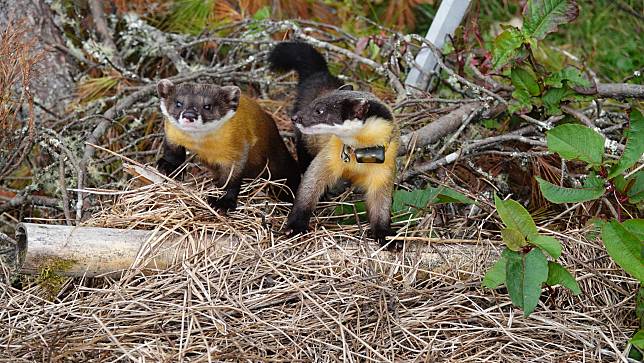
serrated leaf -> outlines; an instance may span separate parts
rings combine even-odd
[[[631,115],[630,126],[628,132],[628,139],[623,153],[618,162],[610,171],[608,177],[609,179],[621,173],[637,163],[641,159],[644,152],[644,118],[638,109],[633,109]]]
[[[550,202],[559,204],[566,203],[574,203],[583,202],[600,198],[605,192],[605,187],[591,189],[581,188],[567,188],[556,185],[537,177],[535,177],[539,185],[542,195]]]
[[[616,221],[611,221],[603,225],[602,232],[602,239],[607,250],[612,259],[629,274],[641,282],[644,282],[644,262],[642,258],[642,240],[628,230],[622,225]]]
[[[511,27],[504,31],[495,38],[492,49],[492,64],[494,69],[497,69],[506,64],[518,55],[524,39],[522,34],[517,28]]]
[[[562,112],[560,106],[561,102],[575,94],[573,90],[567,87],[561,88],[552,88],[547,90],[542,97],[545,109],[548,115],[561,115]]]
[[[482,281],[482,285],[487,288],[491,289],[495,289],[506,281],[506,269],[507,257],[504,250],[499,260],[487,271]]]
[[[575,295],[581,294],[581,290],[576,280],[572,274],[562,266],[555,262],[548,262],[548,277],[546,283],[549,286],[561,285],[569,289]]]
[[[579,8],[574,0],[529,0],[524,15],[523,31],[528,36],[538,40],[542,39],[548,34],[556,31],[559,25],[568,23],[576,19],[579,13]]]
[[[629,197],[629,202],[635,204],[644,201],[644,171],[640,170],[635,175],[633,184],[630,187],[626,195]]]
[[[515,201],[510,199],[505,201],[501,199],[495,194],[495,206],[500,217],[506,227],[520,231],[524,237],[537,233],[537,228],[530,214],[522,205]]]
[[[550,86],[557,88],[562,88],[564,85],[563,81],[567,81],[569,86],[576,86],[589,87],[593,84],[583,76],[581,72],[576,68],[569,66],[561,70],[550,75],[544,79],[544,84]]]
[[[561,256],[562,248],[560,241],[553,237],[539,234],[528,237],[529,242],[534,245],[538,247],[551,256],[555,259],[557,259]]]
[[[534,105],[530,102],[530,98],[525,91],[513,91],[513,98],[510,102],[508,106],[508,113],[513,114],[517,113],[520,114],[524,114],[529,113],[532,109]]]
[[[527,244],[525,238],[519,230],[511,228],[505,228],[501,230],[501,235],[503,240],[508,248],[513,251],[518,251]]]
[[[541,94],[541,91],[538,83],[537,82],[536,75],[530,70],[518,67],[513,67],[511,71],[511,81],[516,90],[524,90],[528,94],[532,96],[537,96]]]
[[[601,166],[604,150],[604,137],[595,131],[585,126],[574,124],[566,124],[555,127],[547,132],[547,145],[549,151],[557,153],[563,158],[569,160],[579,160],[584,161],[594,166]]]
[[[644,329],[640,329],[629,341],[631,344],[641,350],[644,350]]]
[[[644,219],[630,219],[623,222],[622,225],[626,230],[636,236],[640,241],[644,241]]]
[[[528,254],[508,253],[508,260],[506,264],[506,285],[512,301],[515,305],[522,308],[525,316],[530,315],[536,307],[541,293],[541,287],[548,277],[548,266],[547,261],[540,249],[533,249]]]

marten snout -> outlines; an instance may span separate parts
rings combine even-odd
[[[198,117],[197,113],[195,111],[191,110],[187,110],[183,113],[182,117],[192,122],[194,122]]]

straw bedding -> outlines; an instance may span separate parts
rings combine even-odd
[[[288,208],[265,196],[266,181],[255,181],[243,189],[238,210],[225,217],[216,214],[205,204],[205,194],[213,192],[202,178],[186,178],[186,183],[167,183],[131,187],[108,200],[86,225],[158,230],[157,237],[143,250],[135,265],[120,278],[67,279],[56,292],[25,280],[13,280],[13,286],[23,285],[21,289],[0,283],[0,346],[4,347],[3,360],[15,362],[50,361],[112,361],[165,362],[248,361],[305,362],[348,361],[443,362],[593,362],[617,360],[636,326],[633,297],[637,284],[612,263],[597,240],[585,237],[588,231],[568,230],[562,238],[565,246],[563,263],[577,276],[584,294],[574,297],[564,289],[545,290],[536,312],[526,319],[511,304],[504,290],[489,291],[480,287],[482,275],[501,249],[480,226],[489,214],[467,220],[455,218],[441,228],[430,226],[432,238],[424,223],[399,225],[399,238],[409,237],[403,252],[377,251],[378,245],[367,238],[364,226],[339,225],[328,202],[318,209],[317,227],[304,237],[287,239],[281,231]],[[151,271],[140,268],[159,250],[155,247],[169,235],[180,235],[181,252],[170,267]],[[224,236],[232,238],[226,248],[211,249],[211,240]]]

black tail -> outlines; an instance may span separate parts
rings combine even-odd
[[[275,71],[286,71],[295,70],[300,77],[300,81],[307,78],[313,74],[322,72],[329,73],[326,61],[322,55],[310,44],[302,42],[281,42],[273,49],[269,55],[268,59],[271,69]]]

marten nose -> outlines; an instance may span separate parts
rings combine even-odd
[[[197,113],[192,110],[186,110],[183,114],[183,118],[190,119],[188,120],[194,121],[196,118],[197,120]]]

